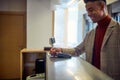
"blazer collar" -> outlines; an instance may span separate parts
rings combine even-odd
[[[117,24],[115,20],[113,19],[111,19],[110,24],[109,23],[108,28],[112,28]]]

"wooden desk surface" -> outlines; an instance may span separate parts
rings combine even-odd
[[[26,49],[22,49],[20,52],[22,53],[29,52],[46,52],[42,49],[30,49],[24,48]]]
[[[63,59],[53,58],[49,58],[49,56],[48,54],[47,61],[47,79],[45,80],[114,80],[99,70],[92,66],[92,65],[81,59],[79,58],[81,57],[73,57],[70,59]]]

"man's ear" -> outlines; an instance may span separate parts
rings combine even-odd
[[[98,2],[98,6],[99,5],[101,10],[104,10],[105,7],[105,3],[103,2]]]
[[[101,9],[104,10],[105,6],[105,4],[103,3],[99,4],[101,5]]]

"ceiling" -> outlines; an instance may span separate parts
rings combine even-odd
[[[68,3],[76,1],[78,2],[82,0],[51,0],[51,8],[54,9],[57,7],[65,7]],[[106,0],[108,5],[109,4],[110,4],[116,1],[119,1],[117,0]]]
[[[51,0],[51,7],[54,9],[56,9],[56,7],[65,7],[70,3],[77,1],[81,1],[79,0]]]
[[[71,1],[81,1],[79,0],[51,0],[52,3],[61,4],[66,4],[70,2]],[[105,0],[108,2],[106,3],[111,3],[119,0]]]
[[[116,1],[119,1],[117,0],[106,0],[107,4],[110,4]]]

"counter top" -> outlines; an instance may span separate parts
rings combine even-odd
[[[47,73],[46,76],[47,79],[45,80],[114,80],[108,76],[93,66],[87,62],[83,60],[79,57],[73,57],[69,59],[52,58],[50,58],[48,54],[47,58],[47,62],[46,73]]]
[[[47,52],[42,49],[29,49],[25,48],[20,51],[21,53],[30,52]]]

